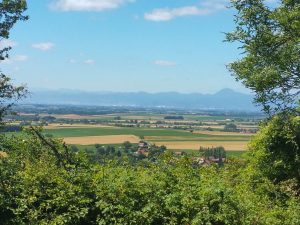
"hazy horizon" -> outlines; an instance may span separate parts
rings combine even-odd
[[[22,101],[23,103],[36,104],[46,104],[50,105],[57,104],[86,105],[109,106],[126,106],[149,107],[161,107],[187,109],[228,109],[233,110],[235,109],[248,111],[259,110],[252,103],[254,95],[245,94],[229,89],[224,89],[213,94],[190,93],[168,92],[149,93],[147,92],[103,92],[104,91],[96,92],[61,89],[59,90],[48,90],[32,91],[28,97]]]
[[[30,88],[30,93],[41,92],[52,92],[59,91],[64,92],[62,91],[71,92],[75,92],[94,93],[143,93],[152,94],[171,93],[175,93],[187,95],[192,94],[212,95],[214,95],[224,91],[229,91],[239,93],[239,94],[252,95],[251,91],[247,89],[237,90],[229,88],[223,88],[215,91],[209,92],[202,92],[201,90],[193,92],[170,91],[167,90],[157,91],[150,92],[152,91],[136,90],[132,91],[128,90],[126,91],[112,90],[86,90],[82,89],[62,88],[45,88],[34,87]]]

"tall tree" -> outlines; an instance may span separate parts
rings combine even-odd
[[[299,100],[300,88],[300,1],[291,0],[282,0],[276,5],[268,5],[267,1],[261,0],[231,0],[232,7],[236,9],[237,13],[235,17],[236,27],[235,31],[227,34],[226,40],[230,42],[239,42],[243,51],[241,59],[234,62],[229,65],[229,69],[238,81],[242,81],[244,85],[252,90],[256,93],[255,101],[263,106],[264,111],[272,115],[279,112],[293,111],[297,106]]]
[[[257,0],[231,0],[232,5],[237,11],[237,15],[235,16],[236,28],[234,32],[227,34],[227,41],[233,42],[240,41],[243,54],[241,59],[229,65],[231,71],[238,81],[242,81],[244,85],[252,90],[256,93],[256,102],[263,106],[264,111],[268,113],[270,117],[268,121],[262,126],[260,131],[252,141],[249,146],[249,161],[248,168],[262,174],[270,180],[277,184],[289,183],[291,189],[300,195],[300,124],[298,107],[300,91],[300,0],[282,0],[275,5],[269,5],[271,1]]]
[[[27,9],[27,5],[25,0],[2,0],[0,3],[0,43],[8,39],[10,35],[10,31],[13,27],[16,22],[22,20],[26,20],[29,18],[22,13]],[[3,117],[7,111],[13,104],[17,100],[23,97],[28,92],[24,86],[16,86],[11,83],[11,78],[0,71],[0,122],[2,121]],[[10,46],[4,46],[3,49],[0,49],[0,63],[9,57],[8,53],[11,48]]]

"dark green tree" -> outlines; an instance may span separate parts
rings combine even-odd
[[[300,85],[300,2],[293,0],[283,0],[272,6],[268,5],[267,1],[259,0],[232,0],[231,5],[238,11],[235,20],[237,26],[235,31],[227,34],[227,41],[241,43],[240,47],[243,51],[242,59],[230,64],[229,67],[234,76],[246,86],[255,92],[256,96],[256,102],[262,105],[265,112],[269,114],[269,119],[261,126],[261,130],[251,142],[250,147],[249,168],[256,168],[249,171],[255,171],[269,179],[276,184],[285,182],[296,183],[296,187],[298,194],[300,191],[300,169],[299,165],[300,149],[300,129],[299,113],[297,103],[299,103]],[[290,190],[294,188],[289,187]]]
[[[224,130],[227,131],[234,132],[238,130],[236,125],[232,123],[228,123],[230,124],[226,124],[224,127]]]
[[[250,165],[259,170],[274,182],[277,183],[289,180],[295,180],[300,189],[300,119],[296,117],[291,116],[285,120],[278,116],[274,116],[261,130],[255,137],[250,144],[250,150],[249,159],[251,163]]]
[[[128,141],[127,141],[122,144],[125,150],[127,150],[131,149],[133,145],[131,145],[133,144]]]
[[[268,6],[267,1],[261,0],[231,0],[232,7],[238,11],[235,17],[236,28],[234,32],[227,33],[226,40],[230,42],[239,42],[242,53],[242,58],[230,64],[229,68],[235,78],[253,91],[256,95],[255,102],[263,106],[264,111],[271,115],[280,112],[294,111],[299,100],[300,88],[300,42],[299,38],[300,34],[300,2],[293,0],[283,0],[275,6]]]
[[[149,160],[154,161],[156,161],[159,157],[161,155],[166,152],[167,149],[166,146],[160,146],[152,145],[149,149],[149,154],[148,156]]]
[[[79,148],[75,145],[71,145],[70,149],[71,149],[72,152],[78,152],[79,150]]]
[[[117,151],[117,156],[120,157],[122,156],[122,154],[120,150]]]

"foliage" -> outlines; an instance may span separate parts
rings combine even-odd
[[[250,153],[249,155],[250,165],[255,168],[276,183],[294,179],[300,189],[300,121],[299,117],[290,116],[284,120],[280,116],[276,116],[267,123],[255,137],[250,144]]]
[[[216,159],[219,159],[226,158],[226,152],[224,148],[225,147],[219,146],[221,147],[212,147],[210,148],[200,147],[199,151],[205,158],[209,158],[212,157]]]
[[[23,15],[23,13],[27,8],[26,1],[24,0],[2,0],[0,3],[0,42],[4,39],[8,39],[9,37],[10,31],[11,29],[17,21],[22,20],[27,20],[28,18],[29,17]],[[10,47],[5,47],[4,49],[0,49],[0,61],[3,60],[8,57],[8,53],[7,52],[12,48]]]
[[[266,1],[260,0],[231,0],[232,6],[238,11],[235,20],[237,26],[235,31],[227,34],[227,41],[236,42],[240,42],[243,53],[243,58],[229,65],[229,67],[236,79],[242,81],[244,85],[252,90],[256,93],[256,102],[262,104],[265,112],[269,113],[270,117],[261,127],[261,131],[255,137],[250,144],[250,153],[248,156],[248,168],[254,171],[268,179],[275,184],[279,185],[285,185],[287,189],[294,191],[299,194],[300,182],[300,163],[299,159],[300,147],[300,125],[297,108],[297,104],[299,100],[300,88],[300,47],[299,43],[300,27],[300,5],[299,1],[287,0],[280,1],[276,6],[270,7]]]
[[[96,156],[102,156],[105,161],[89,162],[88,154],[75,147],[68,147],[61,140],[43,135],[41,129],[32,127],[18,135],[8,134],[0,134],[0,151],[7,154],[0,154],[0,223],[5,225],[12,224],[62,225],[117,224],[180,224],[231,225],[250,224],[263,225],[267,224],[294,225],[300,224],[299,176],[299,148],[300,132],[299,117],[284,115],[286,117],[278,116],[269,121],[250,145],[251,153],[247,162],[233,159],[222,167],[213,165],[205,167],[195,166],[194,159],[187,156],[176,158],[163,147],[153,146],[149,151],[149,158],[156,159],[133,164],[130,158],[117,159],[122,153],[110,146],[104,147],[96,145]],[[297,79],[293,78],[298,70],[296,53],[299,48],[295,45],[299,24],[295,22],[299,12],[299,2],[288,0],[284,0],[281,6],[273,10],[267,8],[262,1],[256,0],[249,1],[237,0],[232,3],[239,11],[237,32],[228,35],[229,41],[246,40],[244,48],[249,55],[244,59],[231,65],[233,71],[246,85],[257,92],[257,101],[262,103],[268,112],[274,101],[284,108],[293,103],[295,97],[291,91],[297,88]],[[26,8],[25,1],[14,1],[4,0],[0,3],[1,27],[5,31],[2,19],[8,20],[7,32],[17,20],[27,19],[21,15]],[[178,135],[178,131],[149,129],[137,134],[150,136],[159,132],[165,136]],[[224,149],[220,148],[207,153],[213,155],[225,155]],[[130,153],[135,147],[125,142],[123,147]],[[8,95],[8,101],[17,93],[11,83],[12,95]],[[193,138],[194,134],[179,132]],[[2,36],[7,39],[9,33],[4,32]],[[281,41],[282,45],[277,47],[273,44]],[[80,131],[70,129],[76,136]],[[0,89],[0,93],[6,94],[5,89]],[[107,129],[102,132],[115,132]],[[9,78],[3,85],[10,83]],[[268,75],[264,81],[262,75]],[[56,130],[55,136],[61,134]]]
[[[89,164],[84,153],[79,152],[67,155],[63,143],[48,138],[58,149],[59,157],[33,131],[28,131],[21,136],[11,137],[1,136],[0,149],[8,152],[8,157],[0,157],[0,216],[2,224],[147,224],[292,224],[299,224],[299,215],[300,203],[298,198],[291,193],[277,187],[239,162],[233,162],[221,169],[215,166],[207,167],[194,167],[192,160],[187,157],[176,159],[168,153],[160,157],[156,163],[136,165],[132,166],[124,160],[121,164],[115,161],[110,161],[105,164]]]
[[[133,146],[132,143],[131,143],[128,141],[127,141],[123,143],[123,146],[125,150],[131,150]]]
[[[239,42],[243,51],[243,58],[230,64],[229,67],[236,79],[242,81],[244,85],[252,90],[256,93],[256,102],[263,105],[265,111],[272,115],[277,112],[289,111],[295,109],[296,104],[299,100],[300,88],[300,47],[299,43],[300,29],[300,2],[293,0],[283,0],[275,7],[268,7],[267,1],[261,0],[232,0],[231,4],[237,11],[235,18],[236,28],[234,32],[227,34],[227,41],[232,42]]]
[[[4,40],[9,38],[10,30],[18,20],[25,20],[29,18],[22,13],[26,10],[26,0],[4,0],[0,2],[0,42]],[[16,101],[23,97],[27,92],[24,86],[14,86],[11,82],[11,78],[8,77],[0,71],[0,123],[3,117],[7,111],[12,105]],[[12,47],[5,47],[2,49],[0,49],[0,62],[8,57],[8,52]]]
[[[238,130],[236,125],[233,123],[228,123],[230,124],[226,124],[224,127],[224,129],[225,131],[234,132]]]
[[[6,138],[1,135],[0,149],[8,153],[8,157],[0,159],[0,180],[2,181],[0,187],[0,212],[1,224],[49,224],[49,220],[53,224],[66,224],[71,221],[78,222],[81,215],[86,214],[89,199],[85,195],[86,191],[85,189],[88,182],[88,177],[83,176],[84,166],[84,161],[78,162],[80,156],[72,157],[73,163],[70,163],[70,158],[66,153],[62,144],[58,141],[49,140],[60,151],[54,152],[51,146],[46,145],[33,131],[27,131],[29,132],[22,135],[23,136]]]
[[[2,121],[3,117],[6,113],[9,108],[14,104],[14,102],[20,99],[27,94],[27,91],[25,87],[23,86],[14,86],[11,82],[11,78],[8,77],[0,72],[0,122]]]
[[[162,154],[166,152],[167,149],[166,146],[161,146],[151,145],[149,148],[149,154],[148,156],[149,160],[154,161],[156,161]]]

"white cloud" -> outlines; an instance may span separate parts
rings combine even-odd
[[[166,60],[157,60],[153,62],[155,65],[162,66],[174,66],[177,64],[175,62]]]
[[[55,10],[64,11],[100,11],[117,8],[126,3],[130,3],[136,1],[134,0],[55,0],[50,4],[50,8]]]
[[[209,1],[205,1],[198,5],[200,6],[195,5],[176,8],[163,8],[155,9],[152,11],[144,14],[144,18],[147,20],[158,22],[163,21],[168,21],[174,19],[178,17],[189,16],[203,16],[211,14],[216,12],[222,10],[226,9],[226,5],[225,7],[226,1],[224,0],[211,0]]]
[[[9,64],[11,64],[15,62],[23,62],[28,60],[30,58],[26,55],[16,55],[14,56],[10,57],[12,58],[6,58],[6,59],[2,61],[2,63]]]
[[[89,59],[88,59],[84,61],[85,64],[92,65],[96,63],[95,60]]]
[[[49,42],[46,42],[42,43],[37,43],[32,45],[32,47],[43,51],[47,51],[52,49],[55,45],[53,43]]]
[[[13,47],[17,45],[17,43],[11,40],[6,39],[2,39],[0,42],[0,49],[2,49],[8,47]]]

